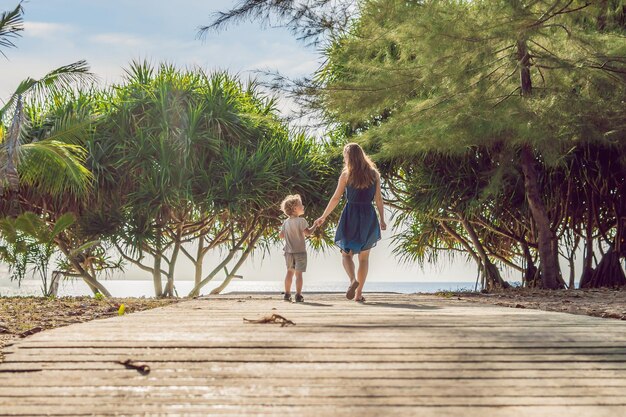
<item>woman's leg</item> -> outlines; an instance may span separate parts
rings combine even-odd
[[[351,252],[347,252],[341,251],[342,257],[342,263],[345,270],[349,278],[351,283],[355,281],[356,279],[355,269],[355,265],[353,259],[353,253]]]
[[[359,286],[356,291],[355,298],[357,300],[361,298],[365,282],[367,277],[369,266],[369,256],[370,250],[366,250],[359,253],[358,257],[359,261],[358,274],[358,278]]]

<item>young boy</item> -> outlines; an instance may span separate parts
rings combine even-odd
[[[304,207],[300,195],[288,195],[281,203],[281,209],[288,217],[283,224],[279,236],[285,239],[284,255],[286,261],[287,271],[285,279],[285,290],[284,301],[291,301],[291,287],[294,273],[296,277],[296,293],[295,302],[304,302],[302,294],[303,279],[302,274],[306,271],[307,261],[307,256],[305,242],[305,237],[310,235],[314,229],[314,227],[309,228],[306,220],[301,217],[304,213]]]

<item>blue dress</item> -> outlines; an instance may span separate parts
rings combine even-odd
[[[376,192],[376,181],[369,188],[359,189],[347,185],[345,191],[346,204],[341,214],[335,237],[335,242],[343,252],[351,252],[355,254],[372,248],[381,237],[379,221],[372,203]]]

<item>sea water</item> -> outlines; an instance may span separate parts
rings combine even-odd
[[[366,292],[423,293],[432,293],[440,291],[474,290],[474,282],[384,282],[368,281],[365,288]],[[151,280],[126,280],[116,279],[101,281],[114,297],[154,297],[154,288]],[[0,278],[0,296],[38,296],[42,294],[40,280],[26,279],[19,284],[6,278]],[[241,292],[253,292],[280,293],[283,289],[283,281],[267,281],[233,280],[222,293]],[[304,282],[304,293],[312,293],[345,292],[348,284],[347,279],[342,281],[316,282]],[[82,280],[65,280],[60,283],[58,296],[82,296],[93,294]],[[179,296],[186,296],[193,287],[193,282],[180,280],[175,283],[176,289]],[[219,285],[220,281],[210,283],[202,289],[201,294],[208,294],[211,290]]]

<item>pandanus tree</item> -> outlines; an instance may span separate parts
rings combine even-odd
[[[585,249],[580,287],[584,288],[626,286],[626,278],[620,260],[626,258],[625,238],[626,234],[626,202],[624,198],[626,191],[626,163],[624,159],[626,138],[622,137],[621,141],[608,146],[604,144],[592,144],[576,150],[569,166],[571,176],[575,181],[567,220],[571,223],[570,229],[575,237],[583,241]],[[595,259],[597,251],[601,256],[599,261]]]
[[[323,145],[301,132],[290,133],[283,124],[274,119],[268,127],[265,135],[253,150],[230,149],[224,151],[217,164],[219,169],[213,201],[234,219],[233,225],[232,242],[227,246],[228,254],[223,263],[234,256],[238,250],[242,253],[230,272],[226,271],[226,279],[211,293],[218,293],[224,289],[239,268],[257,245],[267,248],[276,242],[277,232],[282,222],[279,203],[287,194],[300,193],[307,207],[307,216],[315,216],[323,211],[327,197],[331,192],[338,173],[328,165],[328,156]],[[223,265],[219,265],[203,280],[196,284],[190,295],[197,295],[199,289],[213,278]],[[319,235],[313,238],[314,245],[321,245],[324,241],[324,236]]]
[[[155,68],[146,63],[134,63],[127,72],[127,79],[113,90],[103,120],[89,149],[102,151],[94,160],[93,170],[100,188],[112,190],[104,202],[107,210],[99,210],[101,218],[113,217],[111,222],[119,225],[109,236],[124,259],[152,275],[157,296],[175,296],[175,276],[177,261],[187,258],[195,267],[195,285],[190,295],[197,295],[202,288],[224,271],[225,279],[218,292],[229,282],[260,241],[275,233],[276,207],[288,185],[297,175],[310,178],[302,183],[314,196],[320,189],[315,182],[324,173],[324,166],[311,139],[294,137],[276,115],[275,101],[261,93],[253,82],[245,84],[225,73],[207,74],[200,70],[179,70],[166,64]],[[204,260],[211,251],[223,254],[219,264],[206,272]]]
[[[147,63],[134,63],[127,72],[127,78],[123,84],[115,88],[108,106],[105,124],[100,128],[93,147],[106,149],[110,154],[98,159],[98,170],[109,175],[103,181],[109,182],[116,195],[109,199],[117,202],[115,211],[120,217],[120,227],[115,233],[119,252],[125,259],[153,275],[156,296],[174,294],[174,271],[182,246],[187,242],[211,232],[216,218],[198,207],[203,187],[196,182],[209,167],[204,165],[209,155],[215,155],[222,140],[235,140],[244,128],[235,107],[235,96],[229,96],[216,76],[214,80],[199,71],[180,71],[166,64],[155,69]],[[161,282],[165,276],[165,289]]]
[[[515,256],[514,252],[506,249],[512,247],[511,236],[494,227],[490,229],[483,226],[483,222],[490,224],[491,201],[501,196],[500,190],[493,182],[494,172],[500,169],[492,155],[485,149],[475,149],[460,156],[453,156],[431,152],[385,164],[381,172],[389,179],[387,183],[390,193],[389,203],[399,211],[396,222],[406,226],[396,238],[398,255],[422,263],[435,260],[442,250],[452,255],[462,253],[476,262],[484,289],[508,287],[497,268],[495,262],[518,268],[512,261]]]

